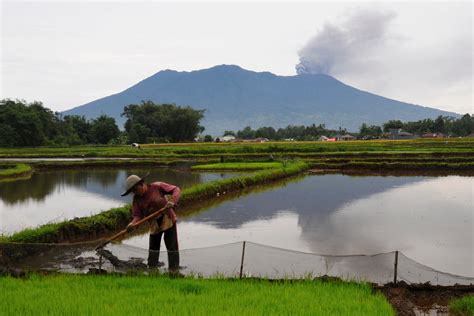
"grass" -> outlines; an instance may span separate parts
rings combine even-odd
[[[256,280],[196,279],[174,279],[162,276],[97,276],[57,275],[43,276],[33,275],[25,279],[16,279],[8,277],[0,278],[0,309],[3,315],[147,315],[155,314],[166,315],[309,315],[395,315],[394,310],[382,295],[374,292],[369,285],[334,281],[327,282],[306,280],[301,282]]]
[[[46,224],[38,227],[25,229],[15,233],[10,236],[3,236],[3,241],[14,242],[27,242],[50,243],[87,239],[93,238],[112,231],[116,231],[119,227],[123,227],[131,221],[130,205],[125,206],[116,208],[90,216],[72,219],[63,222]]]
[[[26,164],[19,163],[17,164],[0,164],[0,179],[8,179],[22,177],[29,176],[32,172],[32,168],[31,166]]]
[[[337,142],[332,143],[320,142],[277,142],[255,143],[196,143],[143,145],[141,151],[129,146],[79,146],[63,148],[48,147],[28,148],[0,148],[0,156],[5,158],[12,157],[137,157],[178,158],[193,157],[202,155],[207,156],[233,155],[238,154],[251,155],[282,154],[289,156],[296,154],[353,153],[413,153],[428,154],[434,152],[447,154],[462,153],[474,153],[474,138],[464,138],[460,139],[423,139],[391,141],[393,140],[385,140]]]
[[[472,296],[467,296],[457,299],[454,300],[450,302],[449,307],[450,315],[459,316],[469,316],[474,315],[474,296],[470,295]]]
[[[221,163],[209,164],[197,165],[190,167],[194,170],[243,170],[241,171],[250,170],[254,170],[273,169],[282,167],[282,162],[229,162],[227,163]]]
[[[361,161],[333,163],[329,162],[312,161],[308,163],[314,168],[327,169],[353,169],[376,170],[474,170],[474,162],[456,163],[434,162],[373,162]]]

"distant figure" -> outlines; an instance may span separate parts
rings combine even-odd
[[[131,146],[138,149],[141,149],[140,144],[136,143],[132,143]]]

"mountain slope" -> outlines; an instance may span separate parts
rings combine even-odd
[[[158,103],[174,103],[178,105],[188,105],[197,109],[206,109],[203,125],[207,128],[205,133],[217,135],[226,130],[237,130],[249,125],[254,128],[264,126],[283,127],[289,125],[306,125],[323,123],[330,128],[346,127],[351,131],[357,131],[362,123],[379,124],[391,119],[414,120],[442,115],[447,116],[458,116],[458,114],[401,102],[356,89],[343,83],[328,75],[313,75],[279,76],[266,72],[256,72],[245,70],[237,66],[223,65],[190,72],[180,72],[169,70],[162,71],[117,94],[102,98],[64,112],[65,115],[72,114],[83,115],[90,119],[105,114],[115,117],[119,125],[125,122],[120,116],[124,106],[144,100],[151,100]]]

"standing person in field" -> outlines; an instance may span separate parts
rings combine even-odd
[[[164,213],[150,223],[148,267],[157,267],[163,264],[159,262],[159,253],[162,236],[164,235],[164,240],[168,253],[169,270],[173,272],[177,271],[179,267],[179,253],[176,218],[175,208],[180,196],[180,187],[163,182],[156,182],[148,184],[143,181],[145,177],[141,178],[136,175],[130,175],[126,181],[126,190],[121,196],[128,195],[131,191],[133,194],[132,211],[133,219],[131,223],[127,226],[127,230],[132,229],[132,225],[147,216],[166,206],[170,207]]]

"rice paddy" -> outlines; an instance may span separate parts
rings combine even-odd
[[[472,296],[465,296],[461,298],[453,300],[449,305],[450,313],[450,315],[461,316],[467,316],[474,315],[474,296],[470,295]]]
[[[280,154],[288,155],[299,154],[318,154],[338,153],[343,155],[347,153],[371,153],[375,154],[382,153],[430,153],[434,152],[450,154],[457,152],[462,153],[474,153],[474,138],[447,139],[386,140],[358,141],[346,141],[330,143],[322,142],[276,142],[254,143],[197,143],[163,144],[143,144],[140,150],[125,145],[119,146],[80,146],[64,148],[47,147],[27,148],[0,148],[0,158],[16,157],[134,157],[147,158],[151,157],[162,158],[195,157],[199,156],[216,157],[229,155]]]
[[[0,310],[3,315],[146,315],[154,314],[187,315],[207,315],[211,314],[230,315],[395,315],[394,310],[381,293],[374,293],[370,285],[335,281],[324,282],[308,280],[299,282],[259,280],[194,279],[184,278],[172,278],[161,276],[124,276],[110,275],[104,276],[52,275],[48,276],[32,275],[24,279],[5,277],[0,278]]]

